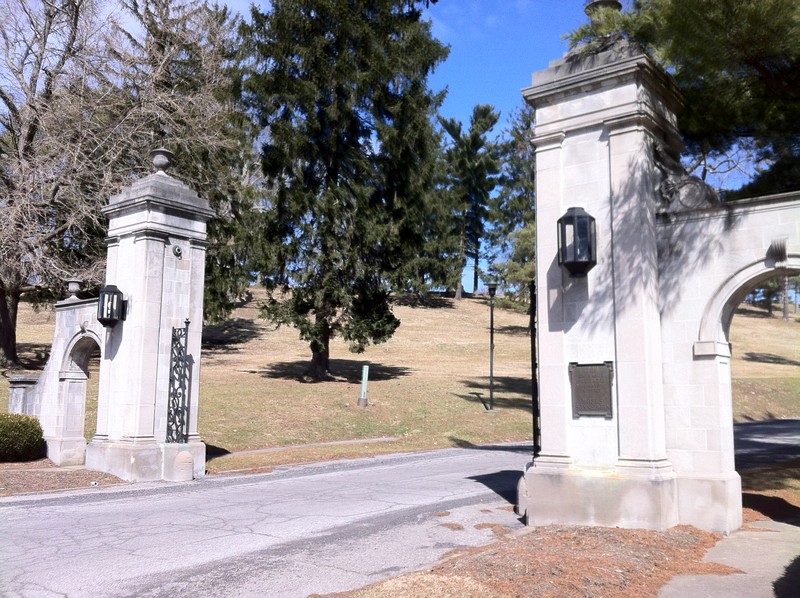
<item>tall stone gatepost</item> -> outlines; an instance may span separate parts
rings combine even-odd
[[[125,320],[105,329],[99,379],[98,419],[96,434],[86,449],[86,468],[110,473],[129,481],[190,479],[205,473],[205,446],[198,435],[198,414],[206,236],[206,223],[214,214],[209,204],[183,183],[165,173],[171,158],[169,152],[158,150],[153,154],[157,172],[141,179],[111,199],[103,211],[109,218],[107,269],[106,283],[119,288],[126,303]]]
[[[676,474],[666,453],[656,216],[659,175],[655,148],[679,148],[675,114],[680,101],[668,77],[636,46],[613,36],[592,52],[574,51],[533,76],[533,85],[523,91],[525,100],[536,109],[537,245],[539,364],[542,452],[528,468],[520,485],[520,506],[531,526],[557,523],[664,529],[679,524]],[[557,222],[571,207],[581,208],[596,220],[596,265],[584,277],[571,275],[558,262]]]

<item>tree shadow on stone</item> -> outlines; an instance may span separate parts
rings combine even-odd
[[[494,408],[499,409],[520,409],[530,412],[531,406],[531,381],[527,378],[521,377],[495,376],[494,381]],[[489,392],[490,386],[489,377],[477,379],[463,380],[459,382],[471,391],[463,394],[454,394],[459,398],[474,403],[481,403],[485,409],[489,410]],[[521,395],[523,397],[515,397],[501,396],[510,394]]]
[[[371,363],[366,361],[342,359],[329,359],[330,376],[322,380],[316,380],[307,376],[310,361],[306,360],[287,361],[271,364],[260,370],[253,370],[248,373],[256,373],[266,378],[278,379],[295,380],[306,383],[329,382],[360,383],[362,378],[362,369],[364,365],[369,365],[369,381],[386,381],[410,375],[412,370],[406,367]]]
[[[751,352],[747,352],[743,355],[745,360],[759,363],[779,365],[800,366],[800,361],[796,361],[777,355],[767,353]]]
[[[227,352],[239,350],[235,346],[244,344],[258,337],[262,331],[261,327],[252,320],[241,318],[234,318],[215,324],[204,326],[202,336],[202,350],[212,352]]]

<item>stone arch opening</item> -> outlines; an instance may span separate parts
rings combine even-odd
[[[84,331],[75,336],[65,351],[58,377],[58,395],[63,417],[61,436],[69,448],[71,463],[84,463],[86,446],[87,394],[91,377],[94,390],[94,408],[89,411],[95,412],[91,428],[96,428],[97,410],[97,366],[101,352],[100,339],[91,331]],[[95,375],[91,376],[94,369]]]
[[[695,354],[708,354],[714,345],[713,352],[729,356],[729,339],[730,327],[735,311],[749,293],[761,283],[785,272],[791,276],[800,273],[800,254],[793,254],[788,256],[784,267],[777,269],[774,264],[761,260],[750,264],[733,274],[720,286],[707,305],[702,318],[697,342],[695,346]]]

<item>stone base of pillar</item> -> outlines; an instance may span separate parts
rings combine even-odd
[[[518,513],[526,516],[527,524],[533,526],[560,524],[665,530],[678,524],[677,482],[674,471],[660,462],[648,468],[641,462],[637,468],[618,467],[609,469],[591,469],[565,465],[564,459],[552,459],[542,456],[529,465],[520,483]]]
[[[205,464],[206,446],[201,440],[190,440],[187,444],[167,443],[161,445],[164,454],[163,467],[163,479],[167,481],[188,481],[205,475]]]
[[[701,529],[727,535],[742,527],[742,492],[740,475],[734,471],[728,474],[695,476],[678,475],[677,482],[680,523],[694,526]]]
[[[115,442],[95,439],[86,448],[86,468],[111,474],[129,482],[156,481],[162,480],[173,481],[186,481],[205,474],[205,444],[199,440],[191,440],[187,444],[147,442]]]
[[[72,438],[45,438],[47,446],[47,457],[57,466],[66,466],[83,465],[84,463],[87,444],[85,438],[81,436]]]

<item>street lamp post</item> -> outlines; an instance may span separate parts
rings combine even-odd
[[[494,303],[497,287],[497,283],[487,283],[488,291],[490,298],[490,371],[489,404],[489,411],[494,412],[494,378],[493,374],[494,358]]]

